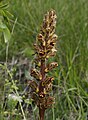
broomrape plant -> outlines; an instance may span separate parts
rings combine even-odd
[[[39,109],[39,112],[40,120],[44,120],[44,114],[46,109],[50,107],[51,107],[54,102],[54,97],[50,96],[50,92],[52,89],[52,83],[54,79],[53,76],[48,77],[48,72],[57,66],[58,66],[57,62],[53,62],[48,64],[48,59],[51,57],[55,56],[57,49],[56,51],[55,46],[57,39],[57,35],[55,33],[56,24],[56,20],[57,16],[56,15],[55,10],[50,10],[52,11],[47,12],[47,14],[45,14],[45,16],[43,20],[43,25],[42,23],[41,29],[37,37],[36,42],[34,45],[36,56],[35,60],[34,61],[34,62],[36,66],[36,68],[31,67],[31,74],[30,72],[31,76],[35,79],[29,81],[29,85],[32,89],[32,90],[31,94],[32,98],[37,105]]]

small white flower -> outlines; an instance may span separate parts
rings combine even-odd
[[[11,101],[12,98],[15,102],[16,101],[22,102],[22,98],[23,97],[19,96],[13,94],[9,94],[8,97]]]

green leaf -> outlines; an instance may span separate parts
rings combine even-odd
[[[10,36],[10,32],[8,28],[4,29],[3,31],[5,43],[6,43],[10,40],[11,34]]]
[[[12,89],[18,90],[19,89],[16,85],[12,85],[11,88]]]
[[[7,9],[9,7],[8,3],[4,4],[0,4],[0,9]]]
[[[8,27],[6,25],[1,22],[0,25],[1,30],[2,29],[6,29]]]
[[[7,26],[5,24],[1,23],[0,26],[1,31],[3,32],[4,36],[5,43],[7,43],[10,39],[11,35],[9,30]]]

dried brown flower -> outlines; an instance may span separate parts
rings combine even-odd
[[[41,29],[36,39],[36,43],[34,45],[36,55],[35,62],[35,63],[38,67],[39,68],[31,69],[31,76],[35,78],[38,82],[37,84],[34,80],[29,82],[29,86],[31,87],[33,92],[32,93],[32,98],[35,102],[39,108],[39,110],[40,120],[44,120],[44,114],[45,110],[49,107],[51,107],[54,102],[54,97],[51,97],[49,94],[50,90],[51,92],[52,87],[52,83],[54,79],[52,76],[50,77],[47,76],[47,73],[54,68],[58,66],[57,62],[54,62],[47,64],[48,57],[49,59],[50,57],[55,56],[55,55],[57,51],[55,47],[57,39],[57,35],[55,33],[56,24],[56,20],[57,16],[56,15],[55,10],[50,10],[52,11],[47,12],[47,14],[45,14],[45,16],[43,20],[43,25],[42,23]]]

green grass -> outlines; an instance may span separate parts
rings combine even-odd
[[[12,32],[13,25],[15,27],[14,28],[10,42],[9,46],[9,50],[8,59],[11,59],[13,55],[16,56],[21,55],[22,52],[24,57],[28,57],[31,61],[31,57],[33,52],[33,42],[35,42],[36,36],[37,35],[39,30],[42,23],[43,16],[46,12],[46,11],[51,9],[51,8],[56,10],[57,16],[57,23],[56,32],[58,36],[57,48],[58,50],[57,54],[55,58],[59,65],[57,69],[51,73],[49,74],[54,74],[55,78],[54,85],[54,92],[52,93],[55,97],[56,98],[56,102],[54,106],[50,109],[46,111],[45,118],[47,120],[87,120],[88,114],[88,1],[86,0],[33,0],[11,0],[10,3],[9,10],[14,16],[13,21],[11,17],[10,22],[11,20],[10,25],[9,27]],[[0,43],[0,49],[3,49],[0,53],[0,60],[4,59],[5,61],[5,45],[2,41],[2,43]],[[1,76],[0,80],[1,82],[3,78]],[[35,111],[35,115],[36,117],[36,109]],[[4,53],[4,57],[3,59],[3,55]],[[18,117],[17,120],[19,120]]]

